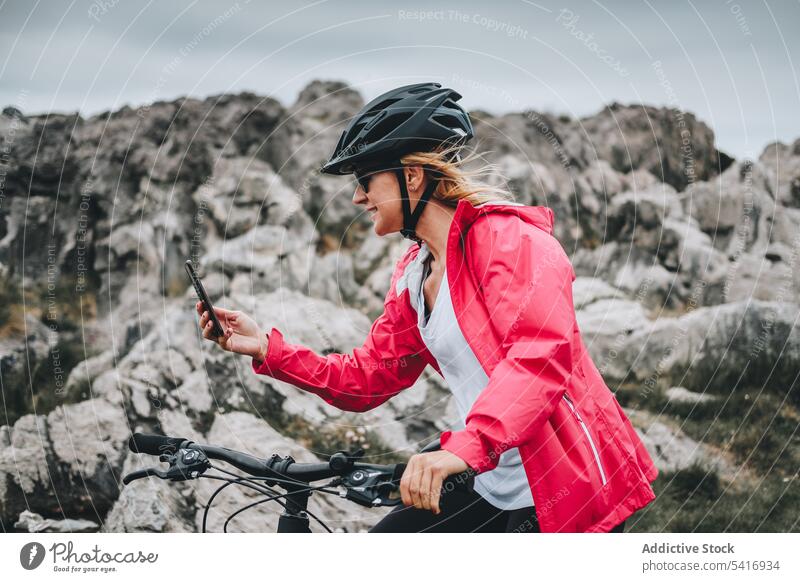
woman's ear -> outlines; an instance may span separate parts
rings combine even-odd
[[[424,181],[424,169],[418,165],[406,166],[405,169],[406,183],[409,191],[416,191],[421,189]]]

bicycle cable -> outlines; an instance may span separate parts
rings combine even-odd
[[[310,491],[317,491],[338,496],[340,492],[328,488],[340,484],[342,480],[341,477],[337,477],[326,484],[318,486],[311,486],[305,482],[287,479],[273,478],[257,476],[253,476],[244,478],[248,480],[273,480],[278,482],[296,484],[305,484],[310,486],[291,493]],[[288,492],[281,494],[277,493],[273,489],[269,489],[274,495],[250,504],[238,510],[228,517],[223,527],[223,531],[227,534],[227,524],[237,515],[259,504],[271,501],[276,501],[286,508],[286,504],[279,500],[292,494]],[[334,532],[319,518],[312,512],[307,509],[305,511],[311,516],[324,528],[330,533]],[[212,468],[232,476],[239,480],[241,476],[231,471],[212,465]],[[234,482],[232,482],[220,487],[218,492]]]
[[[293,493],[300,493],[308,491],[317,491],[332,494],[337,494],[337,492],[333,490],[327,490],[325,485],[321,486],[310,487],[290,493],[286,493],[259,500],[249,504],[239,509],[230,515],[226,520],[223,526],[223,532],[227,533],[227,524],[238,515],[249,509],[253,508],[257,505],[271,501],[277,501],[279,497],[287,497]],[[319,518],[315,517],[314,518],[329,534],[334,532],[323,522]],[[313,514],[306,508],[306,513],[313,516]]]
[[[223,485],[216,490],[209,499],[205,507],[202,525],[202,532],[206,533],[208,513],[215,497],[230,485],[241,485],[252,489],[269,497],[259,502],[274,501],[278,503],[286,509],[286,504],[280,499],[287,497],[290,493],[283,494],[268,487],[252,482],[259,480],[269,480],[294,484],[303,484],[303,482],[278,478],[256,477],[258,476],[245,477],[213,465],[212,468],[232,476],[236,479],[231,479],[209,475],[202,475],[199,477],[217,480],[226,481],[225,485]],[[317,516],[312,512],[306,509],[306,513],[311,517],[330,533],[333,531]],[[316,487],[310,487],[304,490],[317,490],[331,494],[336,494],[339,492],[324,489],[330,486],[330,482],[329,484]]]
[[[214,498],[226,488],[231,485],[241,485],[255,490],[270,497],[264,501],[274,500],[286,509],[286,504],[279,499],[290,494],[282,494],[272,495],[259,486],[249,482],[246,478],[235,479],[230,479],[214,476],[204,475],[200,477],[216,480],[226,481],[226,484],[217,489],[206,504],[203,520],[202,533],[207,533],[207,517]],[[306,509],[306,513],[310,516],[324,528],[332,533],[329,527],[314,513]],[[331,491],[323,491],[327,493],[336,493]]]

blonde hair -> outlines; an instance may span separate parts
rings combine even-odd
[[[438,184],[431,198],[454,208],[460,200],[466,200],[474,206],[491,201],[514,201],[514,196],[507,190],[491,184],[488,180],[495,175],[503,179],[495,165],[484,163],[475,169],[469,169],[465,167],[482,157],[474,152],[462,159],[458,154],[461,148],[456,145],[430,152],[417,152],[401,156],[401,162],[405,165],[419,165],[424,167],[427,173],[438,179]]]

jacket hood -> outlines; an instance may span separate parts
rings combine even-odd
[[[528,223],[551,235],[554,233],[554,214],[551,208],[540,206],[530,206],[515,202],[499,201],[488,202],[475,207],[466,200],[459,200],[453,222],[457,224],[462,233],[466,232],[478,218],[486,215],[499,213],[517,216]]]

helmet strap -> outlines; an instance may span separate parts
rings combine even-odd
[[[411,210],[403,164],[398,161],[395,171],[400,189],[403,214],[403,227],[400,233],[406,238],[415,241],[421,247],[422,241],[415,232],[416,226],[427,203],[438,185],[437,181],[429,176],[429,182],[415,207],[413,213]]]

